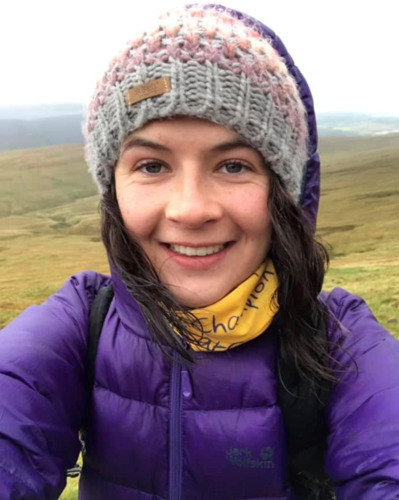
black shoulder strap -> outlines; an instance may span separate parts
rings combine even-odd
[[[330,500],[335,498],[334,491],[332,483],[324,471],[324,457],[326,449],[327,430],[325,408],[332,391],[332,384],[324,380],[299,376],[294,366],[283,361],[279,355],[278,364],[278,401],[281,409],[286,431],[288,452],[288,470],[289,480],[293,487],[298,499]],[[327,334],[324,324],[317,333],[325,338]]]
[[[90,417],[90,401],[94,385],[95,367],[95,363],[99,341],[104,322],[114,295],[113,287],[110,285],[100,289],[95,297],[91,306],[89,317],[89,327],[87,347],[86,374],[87,406],[83,426],[83,433],[87,427]]]
[[[89,312],[89,326],[87,346],[86,357],[86,370],[85,374],[86,378],[86,406],[80,433],[80,437],[82,444],[82,454],[85,455],[85,443],[87,431],[91,416],[91,399],[94,385],[95,363],[99,340],[105,319],[114,295],[113,287],[110,285],[100,289],[94,299]],[[78,463],[72,468],[66,470],[66,477],[77,477],[81,472],[82,468]]]
[[[92,392],[94,384],[94,370],[99,340],[105,319],[109,309],[114,293],[112,285],[109,285],[100,289],[94,299],[90,310],[89,321],[89,329],[87,349],[86,378],[86,385],[89,395]]]

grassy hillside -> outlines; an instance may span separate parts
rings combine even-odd
[[[52,209],[61,205],[70,203],[96,194],[95,188],[83,163],[82,146],[72,145],[57,146],[17,151],[0,152],[0,218],[12,215],[27,215],[34,220],[38,215],[37,211],[43,209]]]
[[[356,139],[344,138],[335,140],[331,138],[322,139],[320,151],[323,161],[322,192],[318,232],[322,239],[331,245],[332,263],[325,283],[326,289],[335,286],[342,286],[357,294],[364,296],[381,322],[394,333],[399,334],[399,139],[399,135],[395,134],[381,137]]]
[[[72,274],[88,268],[107,273],[106,259],[98,234],[98,200],[95,187],[86,171],[81,145],[71,145],[0,153],[0,260],[2,272],[0,276],[0,328],[31,303],[40,303]],[[365,139],[335,138],[323,139],[320,147],[323,163],[322,199],[317,233],[330,248],[332,258],[331,268],[326,277],[325,288],[330,289],[334,286],[341,286],[365,297],[380,321],[395,334],[399,334],[399,134]],[[77,483],[72,480],[62,498],[68,500],[76,499]]]
[[[323,160],[323,171],[322,192],[318,233],[333,245],[333,256],[340,259],[335,263],[342,265],[344,260],[360,263],[373,262],[398,263],[399,225],[399,174],[398,170],[399,154],[399,135],[393,135],[372,139],[342,139],[338,141],[326,139],[322,142],[321,153]]]

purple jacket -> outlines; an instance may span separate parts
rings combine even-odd
[[[80,500],[267,500],[292,498],[286,476],[286,445],[280,410],[276,403],[275,334],[272,327],[256,339],[225,353],[196,353],[197,363],[188,370],[168,361],[154,342],[143,317],[118,276],[112,275],[115,295],[105,322],[97,354],[92,418],[87,440],[87,458],[80,484]],[[65,470],[74,464],[80,449],[78,431],[82,424],[86,398],[84,370],[88,329],[88,312],[96,291],[111,279],[90,271],[71,279],[42,305],[29,308],[0,333],[0,500],[56,499],[65,486]],[[351,369],[341,374],[342,382],[335,387],[327,409],[329,431],[326,469],[335,484],[338,499],[389,500],[399,497],[399,343],[380,326],[362,300],[336,288],[325,300],[346,333],[342,349],[334,355],[344,368],[352,359]],[[310,133],[309,156],[301,203],[311,220],[315,221],[319,192],[319,161],[317,153],[317,137],[311,96],[305,81],[276,35],[258,22],[259,27],[270,37],[298,83],[303,101],[307,107]],[[333,329],[327,333],[332,341],[338,340],[339,332]]]
[[[154,342],[143,318],[122,282],[114,275],[115,296],[106,319],[98,350],[93,401],[94,411],[87,442],[87,461],[80,484],[80,499],[90,499],[257,500],[291,498],[286,478],[285,440],[280,410],[276,403],[275,336],[272,328],[256,339],[225,353],[196,353],[197,363],[190,370],[168,362]],[[82,422],[85,399],[84,374],[89,306],[97,289],[110,280],[91,271],[72,278],[43,305],[30,307],[1,332],[0,359],[0,499],[56,499],[65,485],[65,470],[74,464],[80,448],[77,432]],[[335,358],[346,366],[351,356],[358,367],[347,370],[333,392],[328,408],[329,438],[326,464],[328,473],[335,483],[338,499],[399,499],[399,343],[380,326],[362,300],[336,288],[328,297],[329,308],[347,332],[343,346]],[[337,340],[338,331],[329,331],[329,338]]]

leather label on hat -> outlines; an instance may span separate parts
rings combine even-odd
[[[137,86],[130,89],[126,92],[126,101],[129,106],[149,98],[152,97],[156,97],[164,94],[171,91],[171,77],[163,77],[158,79],[147,82]]]

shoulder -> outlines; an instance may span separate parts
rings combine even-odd
[[[371,310],[363,299],[340,288],[336,288],[328,294],[323,294],[321,298],[328,308],[330,315],[328,334],[328,339],[333,345],[333,358],[337,365],[337,370],[342,373],[339,378],[355,380],[357,377],[370,378],[371,388],[377,389],[378,381],[384,384],[386,379],[395,380],[399,385],[399,341],[392,336],[378,321]],[[389,367],[393,369],[389,374]]]
[[[326,305],[330,313],[335,317],[340,320],[345,319],[345,315],[351,310],[355,310],[360,307],[365,306],[367,307],[365,302],[363,298],[359,296],[353,294],[346,290],[342,288],[336,287],[332,291],[328,292],[322,292],[320,296],[320,300]]]
[[[80,306],[85,309],[89,309],[92,302],[98,291],[111,283],[111,277],[89,270],[75,275],[71,276],[56,293],[49,297],[48,301],[62,301],[66,305],[78,307]]]
[[[60,492],[65,483],[65,469],[72,464],[80,449],[77,432],[82,423],[86,402],[86,386],[85,365],[87,358],[88,314],[92,300],[99,289],[109,283],[110,279],[97,273],[89,271],[70,277],[59,290],[40,305],[33,305],[24,311],[1,331],[0,356],[0,493],[4,491],[2,480],[11,480],[12,491],[27,491],[27,480],[32,489],[31,495],[21,493],[24,498],[45,498],[45,491]]]
[[[101,274],[91,271],[87,271],[70,277],[61,287],[58,291],[53,294],[41,305],[33,305],[29,307],[18,316],[2,330],[2,352],[5,353],[5,344],[10,343],[10,345],[23,341],[25,345],[29,341],[36,342],[51,342],[55,345],[59,345],[75,337],[82,344],[86,344],[88,317],[91,304],[98,290],[110,283],[110,278]]]
[[[380,324],[363,298],[353,294],[341,288],[336,288],[328,293],[325,292],[321,294],[320,299],[328,308],[330,319],[328,332],[329,340],[335,342],[347,344],[356,341],[367,343],[371,340],[374,342],[379,341],[384,342],[388,341],[398,345],[399,344],[387,330]]]
[[[328,337],[332,344],[330,363],[339,382],[335,384],[327,409],[327,415],[329,430],[327,460],[327,470],[334,482],[341,484],[337,489],[338,498],[394,498],[389,496],[393,491],[397,492],[399,481],[399,468],[397,458],[399,454],[399,423],[397,417],[399,410],[399,343],[377,320],[363,299],[341,289],[336,289],[328,294],[324,294],[321,298],[327,306],[331,315]],[[390,467],[389,463],[395,463],[395,467]]]

